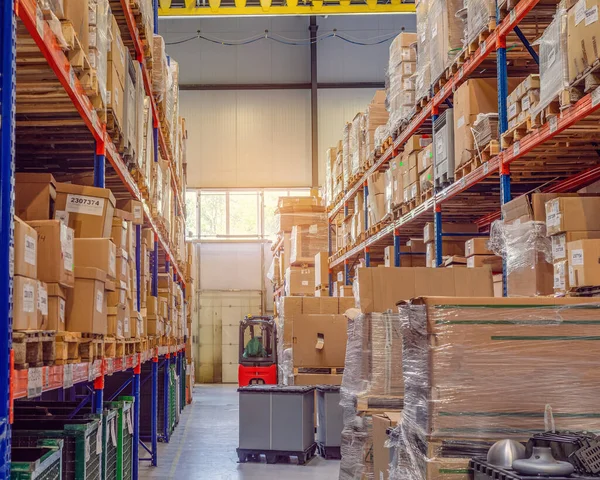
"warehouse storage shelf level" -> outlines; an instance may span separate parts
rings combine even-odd
[[[135,6],[127,0],[91,0],[84,2],[57,2],[18,0],[0,3],[0,107],[0,193],[1,201],[0,286],[3,292],[0,308],[5,323],[0,341],[0,398],[0,479],[11,478],[11,433],[18,439],[18,428],[12,433],[10,423],[19,422],[18,409],[26,399],[47,399],[66,409],[68,401],[82,400],[70,414],[72,418],[103,412],[111,402],[129,394],[132,415],[127,417],[131,445],[120,452],[123,478],[137,479],[140,460],[158,465],[157,440],[167,441],[192,390],[187,379],[194,376],[186,325],[191,318],[186,310],[195,275],[190,254],[178,225],[185,222],[184,188],[185,124],[178,114],[177,77],[170,86],[173,95],[158,95],[156,73],[165,64],[169,81],[178,71],[164,54],[151,58],[158,36],[154,2],[146,0]],[[57,251],[63,260],[49,268],[37,270],[60,279],[46,280],[34,273],[41,258],[35,228],[52,228],[60,232]],[[17,272],[16,245],[17,231],[26,232],[25,249],[30,248],[28,233],[35,236],[32,273]],[[149,190],[150,177],[141,172],[140,160],[164,173],[159,191],[167,191],[161,211]],[[29,216],[33,201],[42,217],[20,219],[16,217],[19,189],[45,192],[25,206]],[[95,212],[58,207],[60,195],[78,197],[80,202],[96,194]],[[75,304],[69,291],[76,289],[78,281],[93,286],[87,296],[78,289],[78,304],[96,305],[90,314],[67,316]],[[78,260],[78,241],[91,241],[114,248]],[[22,284],[32,288],[39,301],[31,316],[16,290]],[[72,330],[49,326],[58,320],[69,326],[69,321],[89,324]],[[112,84],[121,83],[120,99],[106,91],[112,73]],[[28,87],[33,81],[46,88],[37,98]],[[105,71],[116,63],[121,58],[121,70]],[[100,317],[102,333],[96,331],[97,311]],[[83,16],[79,23],[66,13]],[[108,267],[94,265],[105,261]],[[82,219],[87,214],[96,220]],[[128,125],[135,134],[125,131]]]
[[[343,270],[345,284],[350,285],[351,267],[361,259],[369,266],[373,249],[393,245],[395,250],[395,265],[400,266],[400,242],[413,237],[420,237],[425,224],[432,221],[435,226],[436,265],[442,265],[442,220],[452,222],[473,222],[483,231],[500,216],[500,206],[515,197],[537,188],[545,192],[572,192],[600,178],[600,167],[593,158],[588,162],[575,160],[566,161],[563,169],[555,173],[544,172],[543,162],[535,162],[549,150],[568,159],[575,155],[572,142],[583,132],[597,132],[598,114],[600,107],[600,87],[594,86],[583,91],[583,78],[569,85],[571,90],[584,92],[552,114],[516,139],[507,141],[499,151],[464,173],[454,181],[436,187],[432,196],[404,214],[400,212],[376,225],[369,225],[366,216],[364,228],[366,238],[362,237],[355,243],[335,251],[332,239],[335,228],[341,217],[347,218],[352,211],[355,199],[359,193],[364,195],[366,203],[368,179],[375,173],[387,171],[414,134],[430,134],[433,122],[453,103],[453,96],[458,88],[471,78],[489,77],[489,71],[493,67],[497,69],[496,82],[500,85],[498,119],[501,134],[508,130],[507,96],[509,92],[507,84],[509,74],[525,77],[531,73],[537,73],[539,58],[523,34],[523,30],[536,36],[551,23],[558,2],[542,2],[538,0],[522,0],[514,3],[510,11],[497,10],[497,26],[479,37],[479,42],[467,46],[441,78],[431,84],[430,99],[394,132],[395,137],[379,157],[347,186],[346,191],[334,198],[329,210],[329,243],[330,293],[335,271]],[[523,68],[525,54],[529,59],[529,68]],[[516,42],[507,47],[507,37]]]

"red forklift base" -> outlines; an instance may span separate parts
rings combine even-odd
[[[277,384],[277,366],[273,364],[267,367],[254,367],[239,365],[238,370],[238,382],[240,387],[256,384]]]

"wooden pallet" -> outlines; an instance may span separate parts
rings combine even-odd
[[[55,347],[56,357],[55,364],[60,365],[77,363],[81,363],[82,359],[79,353],[79,347],[81,336],[81,334],[76,332],[57,332],[55,339]]]
[[[12,335],[13,339],[14,365],[14,369],[23,369],[54,365],[56,356],[55,353],[55,331],[25,330],[23,331],[15,331]]]
[[[334,375],[339,374],[343,374],[344,370],[344,367],[294,367],[293,372],[294,375],[305,374],[324,374],[328,375],[330,374]]]
[[[402,210],[402,215],[404,215],[408,213],[419,205],[419,201],[416,197],[410,200],[410,201],[403,203],[401,208]]]
[[[387,411],[402,410],[404,400],[403,396],[379,395],[362,395],[357,398],[357,411],[370,412],[378,411],[382,412]]]
[[[433,188],[431,188],[426,191],[420,193],[419,197],[420,203],[421,204],[432,198],[433,194]]]
[[[382,221],[375,224],[370,227],[369,228],[367,232],[367,238],[377,234],[388,224]]]
[[[104,335],[100,334],[86,333],[81,333],[81,337],[79,347],[79,352],[83,362],[92,362],[97,359],[102,359],[104,356]]]
[[[455,182],[463,178],[491,159],[499,154],[500,149],[498,141],[492,140],[489,144],[485,146],[480,155],[477,154],[465,163],[459,166],[455,170]]]

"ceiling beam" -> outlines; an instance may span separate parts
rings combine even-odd
[[[215,91],[238,90],[310,90],[312,86],[311,83],[269,83],[257,84],[241,83],[239,84],[181,84],[178,90],[199,91]],[[358,89],[362,88],[371,89],[385,89],[385,82],[317,82],[317,89]]]

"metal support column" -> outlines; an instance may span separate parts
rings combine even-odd
[[[310,43],[310,68],[311,90],[311,143],[312,187],[317,188],[319,184],[319,180],[318,169],[319,165],[318,160],[319,155],[318,120],[318,101],[317,50],[317,32],[318,28],[317,21],[315,16],[311,16],[309,21]]]
[[[350,275],[350,268],[349,261],[350,260],[346,259],[344,261],[344,284],[349,286],[350,284],[351,286]]]
[[[103,402],[104,380],[104,362],[102,362],[101,375],[95,379],[93,384],[94,388],[94,413],[98,414],[102,414],[103,410]]]
[[[134,417],[133,422],[132,463],[132,476],[133,480],[138,480],[139,462],[139,454],[140,432],[139,428],[140,416],[140,405],[141,397],[140,392],[141,386],[140,382],[141,368],[141,355],[138,354],[137,359],[137,364],[133,370],[132,393],[134,398],[133,413]],[[153,455],[156,451],[153,447]]]
[[[155,351],[155,354],[152,359],[151,386],[151,435],[152,455],[151,466],[157,466],[157,427],[158,421],[157,417],[158,381],[158,357]]]
[[[328,260],[332,255],[332,232],[333,226],[331,222],[329,220],[328,225]],[[329,296],[333,296],[333,272],[331,268],[328,268],[328,280]]]
[[[18,3],[8,0],[0,1],[0,152],[0,203],[2,207],[0,215],[0,317],[4,323],[0,329],[0,480],[11,479],[10,460],[11,437],[10,424],[12,420],[12,397],[11,378],[13,369],[12,332],[12,294],[13,286],[11,254],[14,250],[13,197],[15,150],[16,68],[16,16],[13,8]]]
[[[165,273],[167,273],[167,275],[170,271],[170,260],[169,255],[166,255],[165,258]]]
[[[395,228],[397,229],[394,229],[394,266],[399,268],[401,263],[400,258],[401,253],[400,244],[400,236],[399,229]]]
[[[152,296],[157,297],[158,295],[158,236],[159,235],[155,234],[154,243],[154,248],[152,258],[153,258],[152,273],[152,277],[151,292]]]
[[[348,202],[345,202],[344,205],[344,216],[345,218],[348,217],[349,213],[349,209]]]
[[[365,255],[365,265],[366,267],[370,267],[370,247],[366,246],[364,249]]]
[[[364,183],[363,196],[365,197],[363,198],[364,212],[364,229],[365,233],[368,231],[369,227],[368,205],[368,195],[369,193],[368,184],[366,180]]]
[[[163,419],[164,425],[163,438],[164,442],[168,443],[170,439],[169,423],[170,399],[169,393],[170,375],[170,355],[168,352],[165,356],[164,369],[164,381],[163,396],[164,394],[163,403],[164,408],[163,413]]]
[[[94,186],[100,188],[105,188],[105,144],[102,140],[102,142],[96,142],[96,148],[94,158]]]
[[[515,26],[513,29],[515,33],[523,44],[537,65],[539,65],[539,57],[537,53],[533,48],[527,39],[518,26]]]
[[[136,225],[136,279],[137,293],[136,297],[137,305],[137,312],[141,312],[141,270],[142,266],[141,257],[141,233],[142,225]],[[146,334],[146,332],[143,333]]]
[[[436,267],[442,266],[443,258],[442,219],[441,205],[435,205],[434,222],[435,244],[435,263]]]

